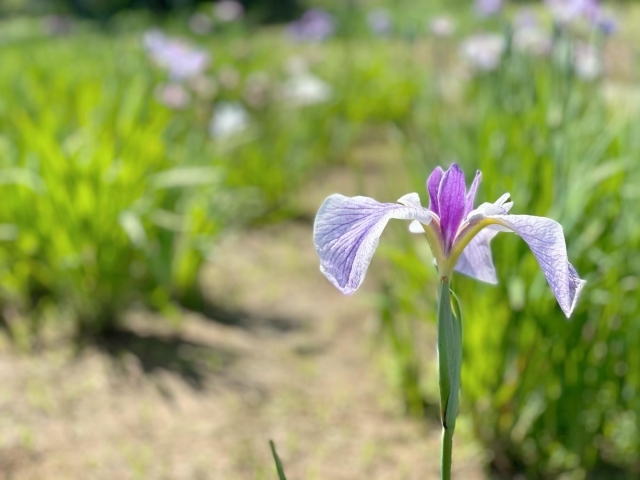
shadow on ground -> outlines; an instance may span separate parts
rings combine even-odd
[[[239,327],[250,330],[253,329],[264,329],[279,333],[291,333],[305,329],[305,324],[297,319],[280,316],[266,315],[258,315],[242,310],[220,304],[215,304],[210,302],[206,302],[199,311],[208,319],[226,325]]]
[[[89,343],[101,351],[109,355],[117,367],[124,373],[128,373],[128,365],[127,358],[133,355],[144,374],[156,374],[162,372],[167,372],[177,375],[193,388],[197,390],[203,390],[205,386],[205,379],[213,374],[223,374],[225,370],[235,362],[238,354],[234,351],[184,339],[177,335],[165,335],[143,334],[128,330],[117,330],[94,339]]]

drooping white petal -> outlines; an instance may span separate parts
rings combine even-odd
[[[374,252],[378,244],[379,238],[389,219],[418,220],[428,225],[434,217],[434,213],[420,206],[411,206],[415,197],[403,198],[410,206],[389,203],[383,204],[367,197],[346,197],[337,193],[327,198],[319,210],[314,223],[314,241],[320,260],[320,269],[325,275],[342,293],[351,294],[361,285]]]
[[[415,234],[423,234],[425,231],[422,223],[416,220],[413,220],[409,225],[409,232]]]
[[[406,206],[411,206],[415,207],[422,208],[421,201],[418,193],[413,192],[403,196],[396,202]]]
[[[405,195],[396,201],[403,205],[407,206],[411,206],[419,208],[422,208],[421,201],[418,193],[413,192]],[[425,231],[420,221],[415,220],[410,223],[408,228],[410,233],[417,234],[424,234]]]
[[[496,215],[491,218],[514,231],[528,244],[543,271],[548,283],[565,315],[569,317],[574,309],[580,292],[586,282],[579,278],[574,268],[568,261],[567,253],[563,231],[560,224],[549,218],[524,215]]]
[[[505,204],[505,202],[507,202],[510,197],[510,193],[508,192],[506,193],[505,193],[494,202],[494,204],[501,206]]]
[[[489,216],[507,214],[513,206],[513,202],[509,201],[510,195],[509,193],[504,193],[495,203],[488,203],[486,202],[480,205],[475,209],[469,212],[465,220],[468,223],[473,223]],[[507,232],[511,232],[511,230],[501,225],[491,225],[485,228],[487,228],[491,230]]]
[[[481,281],[492,284],[497,284],[497,278],[495,268],[493,263],[490,245],[490,241],[497,235],[498,231],[485,228],[478,233],[469,243],[460,255],[456,264],[455,270],[463,274]]]

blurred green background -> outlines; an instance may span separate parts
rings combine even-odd
[[[129,384],[133,370],[156,386],[158,369],[196,383],[201,390],[178,408],[191,413],[179,425],[199,423],[208,397],[236,395],[253,377],[186,339],[192,332],[191,314],[208,321],[195,337],[242,335],[256,364],[326,371],[356,368],[333,351],[273,359],[284,337],[287,351],[322,338],[323,310],[333,303],[360,302],[354,318],[331,324],[337,333],[363,324],[364,335],[355,336],[366,358],[350,375],[380,373],[374,397],[398,406],[388,425],[416,425],[425,440],[438,433],[434,343],[436,275],[426,241],[409,235],[405,225],[393,226],[383,237],[362,298],[343,299],[324,284],[313,257],[311,230],[315,210],[330,193],[367,194],[389,202],[412,190],[426,198],[425,179],[434,166],[460,162],[470,179],[476,168],[483,172],[480,203],[510,191],[516,213],[549,216],[563,224],[570,259],[587,283],[573,317],[566,322],[526,244],[507,234],[492,242],[500,285],[487,286],[459,276],[453,282],[464,308],[462,425],[456,462],[472,465],[457,478],[586,479],[640,479],[640,91],[639,86],[640,8],[632,2],[549,1],[545,2],[337,1],[39,0],[5,0],[0,6],[0,320],[4,331],[0,368],[10,379],[1,403],[6,420],[0,426],[0,461],[7,478],[275,478],[266,443],[274,427],[283,459],[302,478],[436,478],[438,443],[425,443],[417,453],[409,444],[423,441],[399,432],[392,446],[380,447],[377,430],[360,429],[349,445],[373,445],[355,465],[335,461],[326,436],[340,424],[325,412],[304,421],[321,430],[311,433],[281,419],[322,407],[322,397],[306,392],[265,409],[273,400],[248,400],[239,421],[250,423],[254,411],[264,422],[248,429],[244,440],[222,442],[218,433],[175,460],[172,434],[160,434],[168,387],[163,383],[156,398],[140,392],[148,387]],[[130,414],[114,415],[107,430],[86,443],[86,461],[73,462],[55,438],[84,442],[83,431],[94,431],[91,416],[76,423],[86,388],[65,384],[98,356],[111,359],[100,383],[117,387],[86,387],[97,417],[107,413],[102,403],[128,385],[127,405],[137,405]],[[127,436],[127,417],[149,423],[128,451],[117,450],[119,435]],[[266,399],[283,395],[275,375],[256,374]],[[199,377],[214,374],[226,377],[227,387],[201,389]],[[248,327],[248,319],[274,324],[266,338]],[[292,277],[291,264],[300,251],[311,252],[307,263]],[[299,296],[288,289],[292,282],[321,281]],[[341,408],[367,411],[354,395]],[[216,469],[207,458],[237,456]],[[303,373],[300,383],[313,383],[316,374]],[[228,414],[226,405],[212,414],[223,419]],[[180,429],[183,439],[198,434]],[[271,244],[264,257],[253,254]],[[311,435],[308,444],[294,439]]]

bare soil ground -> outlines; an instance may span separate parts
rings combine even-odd
[[[219,305],[207,316],[184,311],[177,324],[145,312],[131,313],[131,329],[77,351],[67,343],[49,347],[37,355],[20,355],[5,345],[0,350],[0,479],[276,479],[267,440],[274,439],[290,480],[419,479],[438,479],[440,430],[439,423],[406,418],[396,394],[383,374],[371,338],[377,315],[367,285],[353,297],[343,297],[320,275],[311,238],[311,225],[303,221],[232,235],[221,244],[203,275],[203,290]],[[480,450],[461,434],[454,452],[455,478],[468,480],[483,479]]]

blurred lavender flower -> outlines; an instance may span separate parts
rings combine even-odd
[[[427,181],[430,204],[428,209],[423,207],[417,192],[402,196],[396,203],[380,203],[371,198],[361,196],[351,197],[335,194],[328,197],[318,211],[314,226],[314,241],[320,260],[320,269],[332,284],[345,294],[352,294],[362,283],[384,228],[390,219],[412,220],[410,231],[427,235],[440,278],[449,281],[454,270],[481,281],[494,284],[498,281],[491,254],[490,241],[501,231],[514,232],[528,244],[564,314],[569,317],[574,309],[585,281],[580,279],[574,267],[569,263],[562,226],[552,219],[527,215],[510,215],[509,211],[513,205],[507,192],[494,203],[485,203],[474,209],[475,195],[482,176],[478,170],[471,186],[467,192],[463,171],[454,163],[445,173],[439,166],[434,170]]]
[[[616,31],[618,27],[618,23],[617,19],[613,13],[605,9],[601,9],[595,21],[595,25],[603,34],[608,35],[613,35]]]
[[[583,43],[578,43],[574,45],[573,58],[573,65],[576,75],[584,80],[590,81],[595,79],[601,75],[603,68],[600,53],[594,45]]]
[[[558,24],[565,25],[583,18],[591,22],[595,21],[599,13],[600,7],[597,0],[544,0],[545,5],[553,18]]]
[[[184,108],[189,104],[190,100],[189,94],[181,84],[177,83],[168,83],[170,84],[160,85],[156,90],[156,97],[159,102],[170,108],[179,110]]]
[[[199,12],[192,15],[189,19],[189,27],[191,31],[198,35],[205,35],[211,32],[213,28],[213,22],[211,18],[207,15],[201,12]]]
[[[302,73],[291,77],[282,85],[282,95],[284,100],[288,103],[294,106],[306,106],[326,102],[332,97],[333,93],[331,86],[319,78],[310,73]]]
[[[367,22],[372,33],[377,35],[382,36],[388,35],[391,31],[392,27],[392,21],[391,16],[388,10],[380,8],[381,9],[375,9],[368,13],[367,18]]]
[[[209,55],[206,51],[195,48],[180,40],[168,37],[162,32],[158,30],[146,31],[143,38],[143,42],[148,54],[157,65],[167,70],[172,80],[177,81],[181,81],[200,74],[208,67],[210,59]]]
[[[221,0],[214,5],[213,9],[215,17],[220,21],[224,23],[227,23],[238,20],[242,17],[244,13],[244,9],[243,5],[239,2],[235,0]]]
[[[288,33],[294,39],[300,41],[321,41],[330,37],[335,32],[335,23],[331,14],[324,10],[316,8],[306,11],[299,20],[291,23],[288,27]]]
[[[447,37],[452,35],[455,31],[455,25],[453,21],[448,17],[440,16],[433,19],[430,24],[430,29],[432,33],[436,36],[441,37]]]
[[[528,7],[524,7],[519,9],[515,14],[513,20],[513,24],[514,28],[523,28],[535,26],[539,26],[540,23],[536,15],[535,11]]]
[[[62,15],[48,15],[43,18],[42,27],[45,34],[51,36],[58,36],[67,35],[71,33],[74,27],[72,16]]]
[[[477,15],[481,17],[489,17],[498,14],[502,11],[503,7],[503,0],[474,0],[474,10]]]
[[[482,71],[489,71],[494,70],[499,66],[502,55],[506,47],[506,42],[503,36],[498,34],[493,34],[486,33],[475,35],[467,38],[462,44],[460,50],[461,55],[477,70]]]
[[[553,43],[551,36],[541,25],[533,11],[527,8],[523,8],[516,13],[513,23],[513,37],[512,41],[514,50],[518,52],[540,56],[549,54],[551,52]]]
[[[249,116],[242,104],[235,102],[220,102],[215,105],[213,114],[209,126],[209,132],[211,137],[215,139],[222,139],[242,132],[248,128],[249,124]]]

